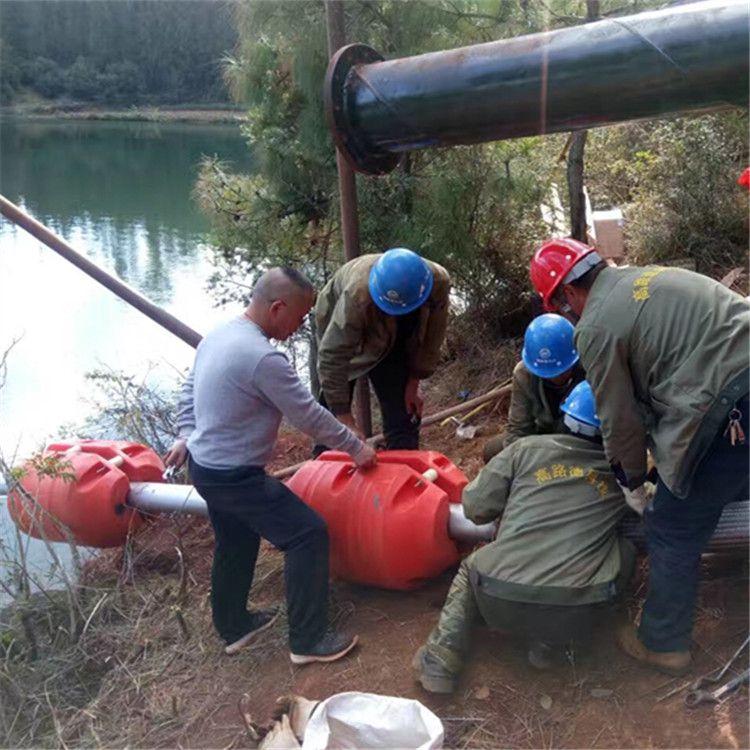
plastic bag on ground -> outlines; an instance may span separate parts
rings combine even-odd
[[[402,698],[357,692],[347,692],[334,695],[320,703],[312,715],[305,731],[301,750],[319,750],[381,748],[407,748],[415,750],[437,750],[443,746],[444,734],[442,723],[438,717],[418,701]]]

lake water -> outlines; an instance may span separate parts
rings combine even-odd
[[[104,122],[1,120],[0,125],[0,191],[87,256],[201,333],[232,312],[215,308],[206,288],[211,269],[205,239],[207,224],[190,197],[201,155],[217,155],[245,172],[252,168],[250,154],[237,126]],[[0,216],[0,354],[17,340],[7,360],[7,381],[0,392],[0,450],[7,460],[22,458],[55,434],[61,424],[80,423],[90,411],[85,373],[104,366],[138,376],[150,372],[151,381],[170,386],[191,362],[194,350],[119,299],[22,230]],[[7,514],[0,508],[0,539],[9,540]]]

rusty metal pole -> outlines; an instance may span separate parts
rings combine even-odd
[[[129,286],[105,271],[78,252],[70,245],[6,198],[0,194],[0,213],[33,236],[142,313],[192,347],[197,347],[202,338],[200,334],[172,315],[152,302]]]
[[[339,184],[342,235],[345,257],[347,261],[360,255],[357,190],[355,173],[344,157],[340,149],[336,146],[336,156]],[[328,52],[330,59],[346,42],[343,0],[325,0],[327,30]],[[360,428],[368,438],[372,433],[372,427],[368,381],[366,377],[362,377],[357,380],[355,388],[355,398],[356,420]]]

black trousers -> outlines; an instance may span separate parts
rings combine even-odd
[[[386,450],[396,450],[400,449],[415,450],[419,449],[419,428],[420,420],[407,412],[405,404],[405,391],[409,374],[404,347],[396,345],[387,356],[366,374],[372,385],[379,402],[382,418]],[[316,456],[328,449],[325,445],[316,444],[312,454]],[[327,408],[329,407],[322,393],[319,397],[319,403]],[[354,382],[350,382],[350,405],[353,396]]]
[[[697,470],[688,496],[684,500],[674,496],[660,479],[654,501],[643,513],[649,561],[649,588],[642,615],[639,632],[640,640],[650,649],[657,652],[684,651],[690,647],[696,599],[700,575],[700,556],[715,529],[726,503],[748,500],[750,463],[747,444],[732,446],[722,427]],[[747,395],[736,404],[742,414],[741,423],[746,435],[750,435],[750,404]]]
[[[328,624],[329,541],[325,521],[282,483],[266,474],[263,468],[250,466],[226,470],[210,469],[199,465],[191,457],[189,463],[190,476],[197,490],[206,501],[215,535],[215,546],[211,582],[211,604],[214,625],[220,636],[229,644],[250,630],[250,616],[247,609],[247,599],[251,587],[261,536],[285,553],[285,583],[289,628],[289,644],[293,652],[302,653],[314,646],[324,634]]]

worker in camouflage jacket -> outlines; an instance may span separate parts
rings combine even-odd
[[[359,376],[367,375],[379,400],[387,449],[417,449],[419,445],[419,425],[423,409],[418,383],[435,372],[446,332],[449,302],[450,279],[445,269],[407,249],[395,248],[381,254],[364,255],[350,261],[339,268],[320,293],[315,308],[318,347],[317,366],[320,384],[319,400],[349,427],[357,428],[351,409],[354,382]],[[316,446],[315,453],[322,451],[325,446]]]
[[[452,692],[463,667],[474,623],[481,617],[489,625],[529,639],[529,661],[536,667],[547,667],[559,646],[587,642],[595,613],[602,611],[620,595],[632,571],[635,554],[631,544],[618,536],[617,525],[628,508],[604,454],[591,389],[585,381],[577,385],[562,405],[565,433],[520,438],[493,458],[464,490],[462,501],[466,517],[481,525],[502,516],[495,540],[464,559],[451,585],[439,622],[413,660],[417,679],[430,692]]]
[[[643,513],[649,553],[649,589],[638,632],[631,625],[622,629],[617,638],[623,650],[636,659],[669,674],[681,674],[691,666],[690,644],[701,554],[728,502],[748,500],[749,455],[744,442],[748,427],[750,304],[715,280],[682,269],[653,266],[617,268],[607,266],[592,248],[569,238],[545,243],[532,260],[531,278],[547,309],[556,309],[577,322],[575,342],[596,398],[606,453],[631,507]],[[647,447],[652,451],[658,475],[656,490],[647,481]]]
[[[561,404],[575,386],[585,379],[585,373],[579,362],[579,357],[573,342],[574,329],[571,323],[561,316],[549,313],[536,317],[526,329],[521,361],[517,364],[513,372],[511,396],[505,433],[488,440],[483,450],[485,464],[495,455],[521,437],[559,432],[562,424]]]

